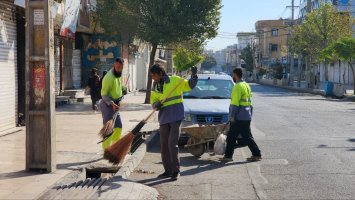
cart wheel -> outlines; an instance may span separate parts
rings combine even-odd
[[[206,147],[206,145],[204,144],[199,144],[201,145],[197,145],[188,147],[188,151],[193,155],[196,157],[199,157],[204,154]],[[189,138],[188,142],[186,143],[189,145],[199,142],[194,138]]]

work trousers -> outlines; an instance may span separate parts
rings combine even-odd
[[[166,172],[172,174],[170,173],[175,173],[180,172],[180,161],[178,153],[179,153],[178,142],[180,134],[181,128],[180,130],[181,121],[177,121],[175,122],[169,123],[161,125],[160,126],[160,139],[161,153],[162,161],[165,171]]]
[[[252,153],[253,156],[261,156],[261,153],[258,146],[255,141],[253,137],[251,132],[250,125],[251,121],[244,121],[238,120],[236,121],[231,123],[230,129],[227,135],[227,145],[225,153],[225,157],[232,158],[232,157],[234,153],[234,149],[246,146],[248,146],[248,147]],[[235,143],[238,141],[238,144]]]
[[[113,144],[117,142],[121,137],[122,129],[122,123],[121,118],[119,113],[117,113],[117,115],[113,128],[113,134],[105,140],[102,144],[103,149],[107,149],[109,147]],[[108,106],[102,99],[99,104],[100,109],[102,114],[103,122],[104,126],[109,120],[113,119],[113,116],[115,112],[112,107],[113,106]]]

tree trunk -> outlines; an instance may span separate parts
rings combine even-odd
[[[355,94],[355,71],[354,67],[352,63],[349,63],[350,67],[352,71],[353,77],[353,91],[354,89],[353,94],[354,96]]]
[[[297,87],[301,87],[301,81],[302,73],[302,69],[303,57],[300,55],[299,54],[298,61],[298,71],[297,69],[298,74]]]
[[[148,104],[150,103],[151,90],[152,86],[152,78],[149,71],[151,70],[149,70],[148,71],[148,75],[147,86],[145,102],[143,103]],[[157,51],[157,46],[159,45],[155,44],[152,44],[152,50],[150,54],[149,67],[149,69],[151,68],[150,67],[154,64],[156,51]]]

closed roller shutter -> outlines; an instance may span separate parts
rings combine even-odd
[[[0,67],[0,132],[16,127],[17,100],[17,68],[16,64],[17,60],[16,23],[15,14],[14,15],[15,8],[13,5],[13,1],[3,0],[0,3]]]
[[[75,89],[80,89],[81,87],[81,51],[79,50],[73,50],[72,66],[73,70],[73,85]]]
[[[73,69],[72,65],[73,51],[73,41],[69,40],[63,40],[63,45],[64,49],[63,56],[63,67],[64,85],[64,89],[72,89],[73,87]]]

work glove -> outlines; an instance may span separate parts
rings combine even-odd
[[[193,78],[197,77],[197,67],[193,66],[195,67],[191,67],[190,71],[191,69],[191,77]]]
[[[160,102],[156,102],[154,103],[153,103],[152,107],[158,111],[160,110],[163,104]]]

